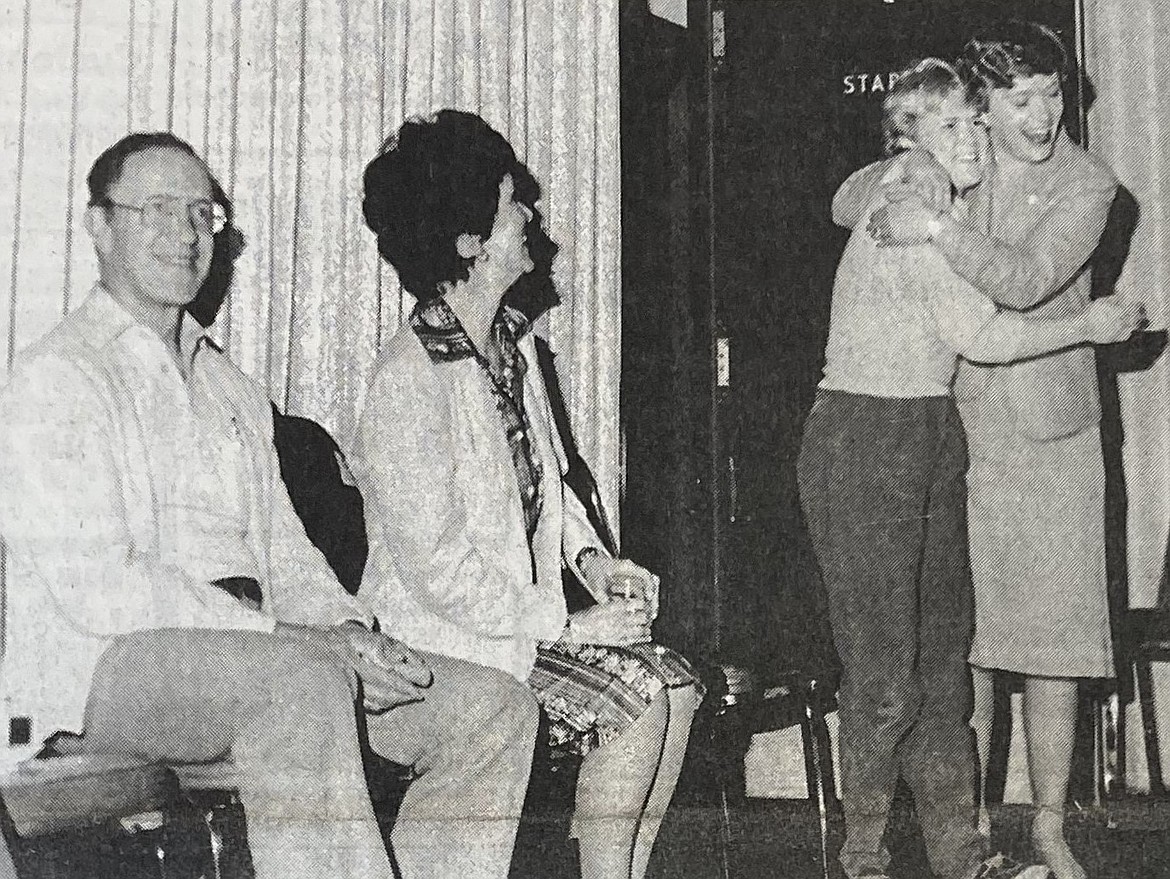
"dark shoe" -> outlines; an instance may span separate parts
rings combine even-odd
[[[980,864],[969,879],[1048,879],[1050,872],[1046,865],[1024,864],[1018,862],[1001,853],[988,858]]]

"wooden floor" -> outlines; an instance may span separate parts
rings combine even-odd
[[[811,801],[740,799],[729,804],[726,825],[719,798],[709,785],[684,784],[667,816],[651,864],[649,879],[823,879],[818,815]],[[123,832],[64,834],[59,839],[38,841],[22,858],[28,868],[20,879],[212,879],[216,872],[211,867],[201,815],[191,812],[162,829],[128,835]],[[1136,796],[1110,801],[1105,808],[1071,809],[1068,819],[1070,844],[1092,879],[1170,879],[1170,801]],[[547,828],[529,817],[518,848],[511,879],[575,879],[579,876],[571,845],[565,841],[568,800],[551,810]],[[887,836],[893,859],[890,873],[893,879],[930,879],[912,807],[904,796],[896,801]],[[221,879],[251,879],[242,813],[235,806],[220,812],[215,821],[225,840]],[[1005,851],[1022,860],[1030,857],[1028,838],[1031,808],[1013,805],[993,809],[993,849]],[[841,814],[835,810],[829,814],[830,878],[844,879],[835,861],[842,836]],[[165,864],[155,858],[159,845],[168,851]]]
[[[652,879],[723,879],[723,853],[726,849],[729,879],[814,879],[822,875],[817,815],[811,802],[791,800],[746,800],[730,809],[731,844],[721,843],[720,809],[714,804],[680,803],[666,821],[650,870]],[[1106,809],[1075,809],[1067,819],[1071,846],[1092,879],[1170,879],[1170,801],[1136,797],[1110,802]],[[890,875],[896,879],[929,879],[930,875],[915,820],[908,804],[897,806],[887,836],[893,859]],[[992,849],[1004,851],[1021,860],[1031,856],[1028,838],[1031,809],[1014,805],[994,808]],[[841,815],[833,814],[830,821],[832,879],[843,877],[835,862],[836,848],[841,845]]]

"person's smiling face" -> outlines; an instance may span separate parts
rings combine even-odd
[[[155,147],[127,156],[120,175],[106,193],[111,206],[91,209],[100,212],[95,231],[104,284],[115,294],[136,302],[147,310],[184,306],[193,300],[209,271],[214,241],[214,228],[206,220],[213,198],[212,184],[205,165],[194,156],[175,148]],[[159,199],[172,200],[173,216],[166,216],[148,210],[145,217],[140,209]]]
[[[956,189],[961,193],[982,181],[982,161],[985,136],[981,114],[969,103],[960,89],[953,89],[938,102],[937,106],[922,114],[914,126],[913,142],[933,155],[948,173]]]
[[[1059,77],[1054,74],[1017,77],[1010,88],[994,88],[990,90],[986,118],[997,157],[1001,160],[1006,157],[1022,163],[1038,164],[1048,160],[1053,154],[1064,110],[1064,102]]]

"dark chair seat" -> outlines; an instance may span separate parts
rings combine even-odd
[[[117,755],[80,755],[26,761],[15,770],[0,777],[0,794],[12,822],[11,829],[18,837],[27,838],[97,824],[142,813],[164,810],[177,802],[179,794],[176,775],[164,766]]]
[[[225,810],[238,809],[235,769],[230,762],[169,766],[124,755],[77,753],[81,739],[71,734],[57,734],[38,757],[26,761],[0,778],[0,818],[5,846],[13,853],[18,876],[88,876],[85,867],[88,857],[103,858],[106,866],[132,851],[138,855],[139,869],[128,869],[125,876],[155,875],[149,864],[202,857],[216,876],[250,877],[251,868],[245,852],[228,852],[228,862],[223,862]]]
[[[1132,650],[1140,650],[1141,654],[1161,659],[1170,658],[1170,608],[1144,608],[1128,610],[1125,614],[1122,635]]]
[[[821,869],[825,879],[831,876],[829,825],[829,813],[836,805],[835,786],[830,737],[824,716],[836,708],[830,687],[813,677],[803,673],[773,674],[764,680],[750,670],[735,666],[724,666],[718,669],[721,680],[704,677],[710,689],[708,697],[715,712],[708,722],[708,738],[720,799],[721,825],[720,832],[722,877],[729,879],[732,872],[729,851],[732,842],[729,794],[743,795],[743,762],[753,734],[795,727],[801,728],[808,797],[816,809],[819,825]]]

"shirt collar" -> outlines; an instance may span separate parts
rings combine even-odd
[[[469,358],[475,358],[478,353],[455,313],[441,296],[428,301],[417,303],[411,313],[410,322],[413,330],[433,362],[439,363],[451,362]],[[530,328],[530,323],[520,310],[504,305],[493,322],[492,333],[505,333],[515,345]]]
[[[132,315],[100,283],[95,285],[81,308],[85,312],[84,319],[89,328],[87,334],[94,345],[101,347],[115,340],[131,329],[141,326]],[[188,365],[192,363],[199,350],[206,344],[220,351],[220,348],[202,326],[184,309],[181,318],[179,336],[179,350]]]

